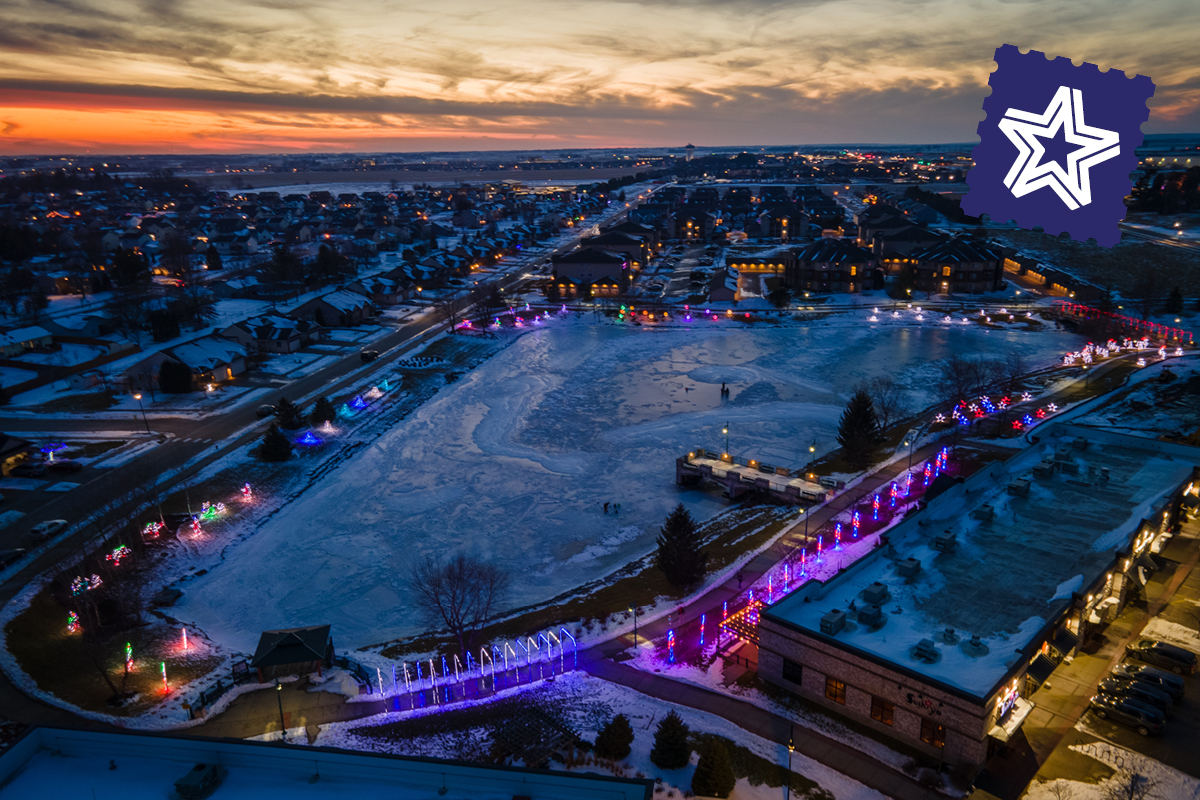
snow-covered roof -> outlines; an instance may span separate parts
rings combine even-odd
[[[210,335],[170,348],[168,352],[177,359],[195,370],[208,370],[230,364],[234,359],[245,356],[245,350],[238,343],[216,336]]]
[[[890,548],[879,548],[818,589],[795,592],[765,611],[763,615],[853,651],[858,651],[980,698],[987,698],[1026,651],[1046,626],[1071,603],[1071,593],[1092,586],[1112,563],[1116,550],[1127,545],[1143,520],[1159,510],[1158,504],[1191,476],[1198,460],[1180,457],[1186,447],[1062,423],[1039,432],[1038,443],[1005,462],[997,462],[931,501],[926,509],[892,529]],[[886,585],[891,596],[882,606],[885,623],[878,631],[857,623],[851,607],[864,608],[863,590],[877,582]],[[848,612],[846,627],[832,637],[819,633],[822,616],[835,609]],[[912,648],[925,638],[934,640],[940,658],[931,664],[912,656]],[[1049,458],[1075,465],[1042,478],[1032,473],[1033,468]],[[900,577],[897,566],[912,557],[923,567],[915,578]],[[1009,495],[1008,483],[1022,477],[1030,478],[1028,497]],[[957,543],[949,552],[934,549],[934,538],[953,533]],[[985,652],[961,646],[973,636],[981,637]],[[944,641],[946,629],[953,629],[959,644]],[[1100,469],[1108,469],[1111,480],[1103,482]]]
[[[356,310],[365,306],[370,306],[369,302],[363,295],[347,290],[338,290],[320,297],[319,299],[325,302],[335,309],[344,313]]]
[[[19,344],[40,339],[51,337],[50,332],[39,326],[31,326],[12,330],[5,333],[0,333],[0,345]]]

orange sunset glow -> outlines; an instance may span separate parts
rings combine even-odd
[[[1075,2],[1024,3],[876,0],[850,2],[592,3],[582,6],[527,0],[501,6],[456,0],[424,8],[401,8],[374,0],[349,6],[311,2],[141,4],[117,0],[87,4],[49,0],[27,0],[0,10],[0,153],[65,152],[202,152],[614,146],[650,146],[690,139],[712,143],[971,141],[996,45],[1006,42],[1149,75],[1158,87],[1146,133],[1192,130],[1198,121],[1200,66],[1191,54],[1200,25],[1192,3],[1181,0],[1134,6],[1112,0],[1089,3],[1086,16]]]

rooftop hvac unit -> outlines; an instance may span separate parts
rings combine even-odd
[[[1026,478],[1020,478],[1010,481],[1006,488],[1009,495],[1024,497],[1029,495],[1030,481]]]
[[[1060,463],[1060,468],[1063,473],[1073,475],[1078,475],[1080,471],[1079,465],[1073,461],[1064,461]]]
[[[1055,448],[1054,460],[1061,461],[1070,460],[1072,457],[1072,451],[1068,446],[1060,445]]]
[[[913,656],[921,661],[932,662],[939,660],[939,653],[932,639],[921,639],[913,649]]]
[[[1054,473],[1056,464],[1051,461],[1042,461],[1033,467],[1033,473],[1036,477],[1044,479],[1052,477]]]
[[[836,609],[830,611],[823,616],[820,622],[820,632],[829,635],[835,635],[844,628],[846,620],[846,616],[845,612]]]
[[[1099,471],[1100,473],[1100,482],[1105,483],[1110,481],[1110,473],[1108,468],[1101,467]]]
[[[868,604],[881,605],[886,602],[889,596],[889,591],[886,585],[877,581],[872,584],[862,591],[861,596]]]
[[[954,629],[947,627],[942,634],[942,639],[944,643],[952,645],[957,644],[959,638]]]
[[[1089,444],[1088,440],[1082,437],[1077,437],[1073,440],[1072,444],[1075,449],[1080,450],[1086,450]]]
[[[882,624],[884,618],[881,609],[878,605],[869,605],[862,608],[858,613],[858,622],[863,625],[874,628]]]
[[[910,578],[916,576],[921,570],[921,562],[915,558],[911,557],[901,562],[897,566],[897,571],[899,575],[906,578]]]
[[[971,512],[971,517],[978,520],[989,521],[993,519],[995,515],[995,512],[993,506],[989,504],[982,504]]]
[[[941,535],[935,537],[933,544],[934,549],[943,552],[947,552],[955,548],[956,542],[956,534],[948,529]]]
[[[968,641],[964,641],[960,646],[962,650],[966,655],[974,657],[979,657],[987,654],[990,649],[983,643],[978,635],[973,635]]]

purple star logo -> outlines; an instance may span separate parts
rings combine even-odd
[[[1114,246],[1121,239],[1117,223],[1125,216],[1124,198],[1130,188],[1129,173],[1136,168],[1135,148],[1142,143],[1140,125],[1149,116],[1145,102],[1154,92],[1154,84],[1144,75],[1131,79],[1115,69],[1102,74],[1092,63],[1076,67],[1064,58],[1049,60],[1037,50],[1023,56],[1013,45],[1003,45],[994,54],[999,68],[991,75],[992,94],[983,101],[988,116],[979,126],[980,143],[973,151],[975,166],[966,178],[971,191],[962,199],[962,210],[971,215],[987,214],[995,221],[1014,220],[1024,228],[1041,227],[1053,236],[1065,230],[1079,241],[1092,237],[1103,246]]]

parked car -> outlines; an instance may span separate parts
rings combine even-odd
[[[1100,719],[1110,719],[1135,728],[1140,735],[1161,734],[1165,727],[1165,717],[1161,711],[1147,704],[1132,698],[1121,698],[1099,694],[1091,698],[1090,708]]]
[[[1126,647],[1126,656],[1173,672],[1178,675],[1182,674],[1190,675],[1195,672],[1197,664],[1197,655],[1180,647],[1151,639],[1143,639]]]
[[[19,477],[41,477],[45,475],[46,471],[45,465],[39,462],[28,461],[17,464],[10,469],[10,476]]]
[[[1130,697],[1157,708],[1166,715],[1173,703],[1171,696],[1164,691],[1148,683],[1111,677],[1105,679],[1100,682],[1098,689],[1101,694],[1117,697]]]
[[[66,459],[57,459],[46,464],[47,469],[56,472],[73,473],[81,471],[85,466],[77,461]]]
[[[1177,703],[1181,702],[1184,696],[1185,688],[1183,680],[1178,676],[1154,667],[1138,664],[1121,663],[1112,670],[1112,676],[1120,679],[1133,680],[1150,684],[1166,692]]]
[[[31,536],[37,539],[44,539],[49,537],[63,528],[68,524],[66,520],[60,519],[43,521],[34,526],[30,531]]]
[[[23,548],[18,548],[0,551],[0,570],[18,561],[27,551]]]
[[[379,352],[375,350],[365,350],[360,352],[360,357],[363,362],[369,362],[379,358]]]
[[[272,417],[276,415],[278,410],[274,405],[267,404],[259,406],[256,412],[257,417],[260,418]]]

